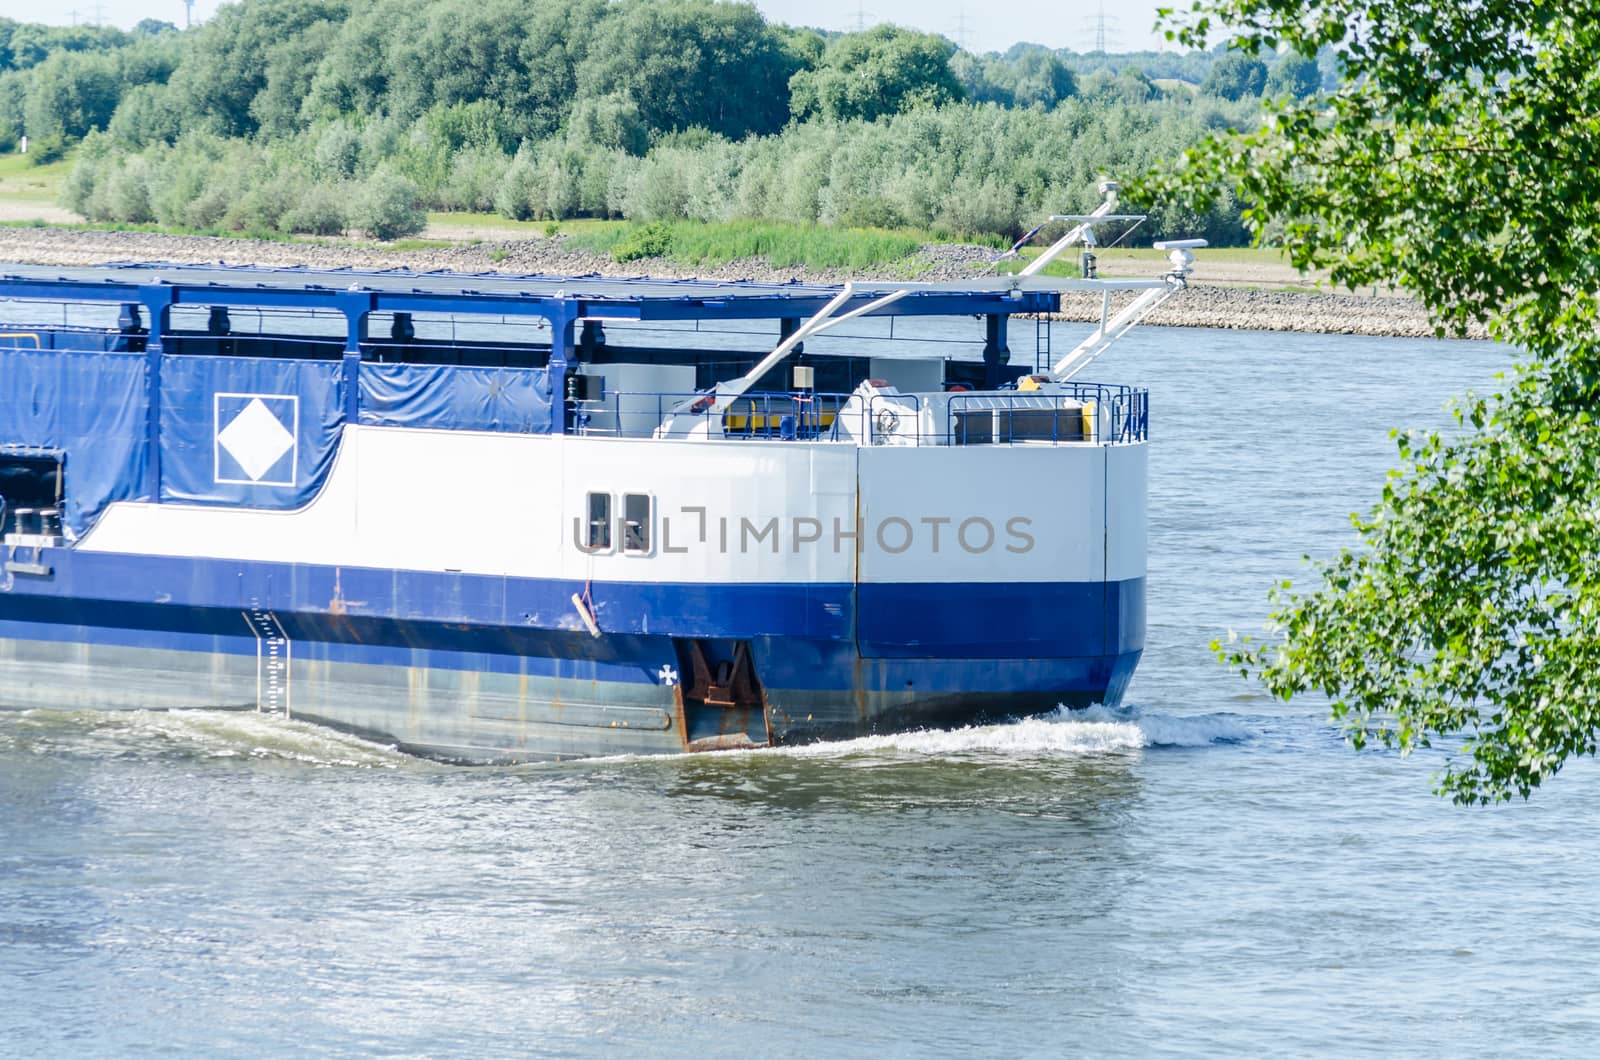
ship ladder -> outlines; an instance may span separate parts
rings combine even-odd
[[[280,714],[286,718],[290,716],[290,642],[280,622],[273,613],[254,604],[243,614],[257,640],[257,712]]]

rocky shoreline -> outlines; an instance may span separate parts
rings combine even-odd
[[[688,270],[661,259],[619,265],[603,254],[571,246],[564,237],[517,239],[412,249],[330,242],[287,242],[118,231],[35,227],[0,227],[0,261],[38,265],[82,265],[124,261],[378,269],[443,270],[477,273],[686,277],[783,282],[839,283],[847,279],[953,279],[972,276],[987,264],[991,249],[955,244],[928,245],[911,261],[869,275],[838,270],[775,269],[764,260],[747,260]],[[1423,306],[1407,298],[1220,285],[1206,282],[1203,259],[1189,290],[1150,315],[1145,323],[1168,326],[1401,337],[1433,337],[1434,329]],[[1095,296],[1066,296],[1059,319],[1088,322],[1100,318],[1100,300]]]

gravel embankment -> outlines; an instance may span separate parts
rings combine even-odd
[[[954,279],[981,274],[993,252],[987,248],[954,244],[926,245],[914,260],[867,275],[839,270],[775,269],[763,260],[736,261],[721,266],[686,269],[661,260],[619,264],[600,253],[573,248],[560,236],[409,250],[339,243],[283,242],[95,230],[47,228],[0,228],[0,261],[45,265],[82,265],[121,261],[244,264],[330,268],[441,270],[575,276],[590,275],[680,277],[838,283],[846,279]],[[1156,325],[1410,337],[1433,336],[1433,329],[1421,305],[1404,298],[1277,290],[1207,284],[1202,258],[1190,288],[1145,320]],[[1083,321],[1099,319],[1101,301],[1095,296],[1066,296],[1061,319]]]

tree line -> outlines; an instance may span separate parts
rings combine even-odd
[[[1179,154],[1209,131],[1254,122],[1261,92],[1316,92],[1318,74],[1241,56],[1188,52],[1200,90],[1158,85],[1140,68],[1030,45],[978,57],[935,35],[889,26],[845,35],[771,24],[748,4],[693,0],[378,0],[243,0],[187,33],[150,21],[130,32],[0,25],[0,148],[26,133],[46,159],[81,141],[65,202],[92,219],[209,229],[324,232],[358,229],[385,237],[421,227],[421,208],[494,210],[513,218],[754,219],[928,227],[956,234],[1016,234],[1044,213],[1083,208],[1098,175]],[[1234,242],[1244,237],[1236,203],[1202,217],[1162,216],[1151,235],[1170,223],[1197,223],[1212,237]]]

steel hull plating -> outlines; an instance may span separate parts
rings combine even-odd
[[[872,606],[916,614],[921,643],[858,646],[850,624],[861,591],[852,586],[710,586],[662,606],[711,640],[663,633],[605,635],[484,622],[487,612],[528,614],[571,593],[571,583],[507,584],[487,599],[456,580],[434,589],[394,571],[300,569],[84,553],[47,549],[50,579],[18,579],[0,601],[0,707],[83,709],[270,709],[396,743],[408,750],[457,761],[487,762],[788,744],[1005,719],[1120,699],[1143,642],[1143,579],[1113,585],[987,586],[982,593],[953,593],[946,623],[921,587],[872,586]],[[734,637],[746,642],[760,686],[756,702],[721,707],[693,697],[685,645],[726,643]],[[1052,645],[1033,640],[1030,610],[1054,598],[1078,605]],[[371,602],[338,595],[387,583],[402,595],[384,605],[387,616],[354,613]],[[394,617],[429,613],[406,590],[454,598],[453,622]],[[643,587],[609,586],[596,593],[600,611],[642,606]],[[836,628],[807,630],[805,599],[837,603],[844,617]],[[780,622],[785,614],[791,631],[781,635],[751,635],[749,626]],[[647,592],[670,597],[672,587],[652,586]]]
[[[570,702],[548,691],[548,682],[498,675],[417,667],[291,661],[292,716],[394,744],[409,752],[461,763],[496,763],[619,754],[668,754],[689,750],[760,746],[760,740],[739,738],[749,725],[767,726],[771,744],[781,746],[883,733],[1001,721],[1118,699],[1137,662],[1138,652],[1119,657],[1058,661],[1049,684],[1081,683],[1079,691],[984,691],[923,694],[862,689],[843,692],[768,688],[766,717],[732,719],[732,739],[688,741],[684,705],[672,691],[619,683],[589,683],[585,702]],[[9,638],[4,644],[0,678],[6,689],[0,709],[255,709],[257,673],[254,657],[211,652],[137,649]]]

